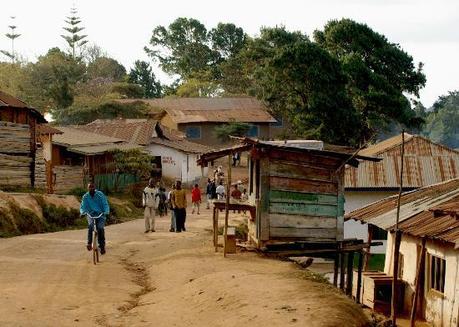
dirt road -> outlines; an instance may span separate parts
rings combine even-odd
[[[253,253],[240,253],[224,259],[221,253],[215,254],[211,245],[209,212],[205,211],[199,216],[190,214],[187,220],[188,231],[180,234],[168,232],[168,218],[158,219],[156,233],[143,234],[143,219],[106,227],[107,251],[100,265],[94,266],[91,261],[90,253],[85,250],[85,230],[33,235],[0,240],[0,326],[244,326],[364,326],[366,321],[362,311],[348,299],[340,294],[330,286],[303,278],[304,273],[291,263],[261,258]]]

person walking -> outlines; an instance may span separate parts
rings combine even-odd
[[[199,188],[198,184],[195,184],[191,192],[192,194],[192,214],[194,214],[196,208],[198,216],[200,213],[201,194],[201,190]]]
[[[142,195],[142,201],[144,208],[145,229],[145,233],[151,232],[155,232],[155,220],[156,210],[158,206],[159,201],[157,197],[158,189],[154,185],[153,179],[149,179],[148,185],[145,188]]]
[[[175,184],[176,183],[172,184],[171,189],[168,194],[167,196],[167,200],[168,204],[171,214],[171,223],[169,232],[175,232],[177,228],[176,225],[176,220],[175,213],[172,202],[173,193],[175,189]]]
[[[215,192],[215,183],[209,177],[208,180],[206,188],[206,200],[207,198],[206,207],[208,209],[210,209],[210,205],[212,201],[213,197],[213,193]]]
[[[106,218],[108,215],[110,210],[108,202],[106,197],[102,191],[96,190],[94,183],[88,183],[88,192],[83,195],[82,201],[80,207],[80,215],[86,215],[88,214],[94,217],[98,216],[100,214],[104,215],[96,220],[96,226],[98,238],[98,244],[102,255],[106,253],[105,248],[105,233],[104,229]],[[87,247],[88,251],[92,250],[92,240],[93,226],[91,218],[87,217],[88,224]]]
[[[220,200],[224,200],[225,198],[225,187],[223,185],[223,181],[221,180],[216,188],[217,199]]]
[[[186,217],[186,209],[187,205],[186,192],[182,187],[181,181],[176,181],[176,188],[171,195],[172,205],[174,209],[175,213],[176,223],[176,232],[186,231],[185,225]]]

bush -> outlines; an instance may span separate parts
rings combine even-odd
[[[85,188],[81,187],[76,187],[67,192],[66,195],[73,195],[81,199],[83,196],[87,191]]]
[[[10,211],[11,215],[15,218],[17,229],[21,234],[28,234],[41,233],[47,231],[48,227],[46,223],[35,214],[32,210],[19,207],[15,202],[9,202]]]
[[[0,238],[20,235],[16,225],[13,220],[8,210],[3,208],[0,208]]]

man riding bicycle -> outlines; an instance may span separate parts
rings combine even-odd
[[[103,214],[100,218],[96,219],[96,226],[98,238],[98,242],[101,254],[105,254],[105,240],[104,227],[106,218],[110,211],[108,202],[106,196],[100,191],[95,189],[94,183],[88,183],[88,192],[84,194],[81,204],[80,209],[80,215],[89,215],[93,217]],[[88,225],[87,249],[88,251],[92,250],[92,243],[93,225],[92,220],[89,216],[87,217]]]

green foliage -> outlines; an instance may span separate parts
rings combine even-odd
[[[114,167],[117,172],[130,174],[142,177],[149,178],[151,174],[152,165],[154,158],[150,155],[138,149],[134,149],[126,151],[116,150],[111,152],[113,156],[114,160]]]
[[[8,209],[4,208],[0,208],[0,238],[7,237],[15,236],[20,234],[14,220],[11,215]]]
[[[168,74],[177,74],[184,78],[188,78],[193,77],[193,74],[206,71],[215,61],[215,55],[208,45],[208,33],[206,28],[202,23],[195,19],[191,18],[178,18],[166,28],[162,26],[156,27],[150,40],[151,48],[145,47],[145,51],[155,60],[159,62],[161,68]]]
[[[122,98],[137,99],[143,97],[145,92],[141,85],[123,82],[119,82],[117,83],[113,83],[112,87],[111,88],[111,92],[120,95],[117,97]]]
[[[112,58],[104,57],[98,57],[93,61],[88,64],[87,69],[87,74],[89,79],[101,78],[105,78],[114,81],[122,81],[126,76],[126,71],[125,67],[116,60]]]
[[[23,99],[30,105],[37,107],[44,111],[53,108],[61,109],[70,106],[73,102],[75,94],[74,89],[76,83],[83,80],[86,71],[83,63],[75,60],[57,48],[51,48],[45,56],[40,56],[35,64],[28,64],[26,68],[26,74],[28,77],[23,86],[25,90],[24,93],[28,96]]]
[[[53,204],[46,202],[43,197],[39,195],[35,195],[34,197],[37,202],[42,209],[43,217],[46,223],[46,231],[55,231],[68,228],[74,226],[79,219],[80,221],[80,215],[79,210],[72,208],[68,209],[62,206],[57,206]]]
[[[374,31],[367,25],[355,22],[349,19],[342,19],[329,21],[322,31],[315,30],[314,37],[318,45],[325,49],[341,63],[343,71],[347,78],[346,87],[347,93],[352,101],[353,106],[359,113],[361,124],[358,137],[361,142],[369,139],[380,126],[387,125],[392,121],[396,121],[408,127],[419,127],[422,122],[411,109],[410,104],[405,94],[418,95],[420,89],[425,86],[426,78],[422,71],[422,62],[415,67],[412,57],[400,48],[398,44],[391,43],[382,35]]]
[[[142,61],[136,60],[133,67],[130,71],[129,76],[129,82],[139,85],[143,88],[143,94],[138,98],[157,98],[161,97],[162,91],[162,87],[159,81],[157,81],[155,76],[149,63]]]
[[[82,103],[76,103],[68,108],[57,111],[54,117],[57,123],[62,125],[75,124],[86,124],[95,120],[96,119],[111,119],[119,117],[126,118],[144,118],[148,109],[148,105],[139,102],[131,103],[122,103],[114,101],[103,102],[101,103],[94,102]],[[87,101],[91,100],[90,98],[82,99]]]
[[[13,202],[8,203],[10,215],[14,218],[17,231],[21,234],[26,234],[41,233],[46,231],[48,227],[46,223],[41,219],[32,211],[30,209],[20,208],[17,204]]]
[[[296,32],[289,32],[282,28],[264,28],[259,38],[251,41],[244,55],[251,61],[250,68],[252,73],[255,93],[268,103],[270,108],[277,114],[286,115],[289,119],[296,134],[308,138],[314,138],[323,140],[328,143],[345,144],[355,144],[355,129],[359,127],[358,116],[347,96],[345,87],[346,81],[339,62],[314,43],[310,42],[306,36]]]
[[[213,97],[217,96],[221,94],[221,90],[218,84],[210,81],[197,79],[196,78],[192,78],[185,81],[175,90],[175,94],[180,97]]]
[[[441,143],[452,148],[459,148],[459,91],[454,91],[445,96],[440,96],[438,100],[434,104],[431,111],[427,113],[426,123],[423,129],[423,134],[431,139],[435,142]]]
[[[83,195],[88,191],[85,188],[81,187],[76,187],[67,192],[66,195],[73,195],[80,199],[84,196]]]
[[[230,123],[218,126],[214,128],[215,133],[218,139],[219,139],[224,142],[228,141],[230,140],[229,136],[236,136],[241,137],[246,135],[250,128],[250,124],[241,122],[230,122]]]

